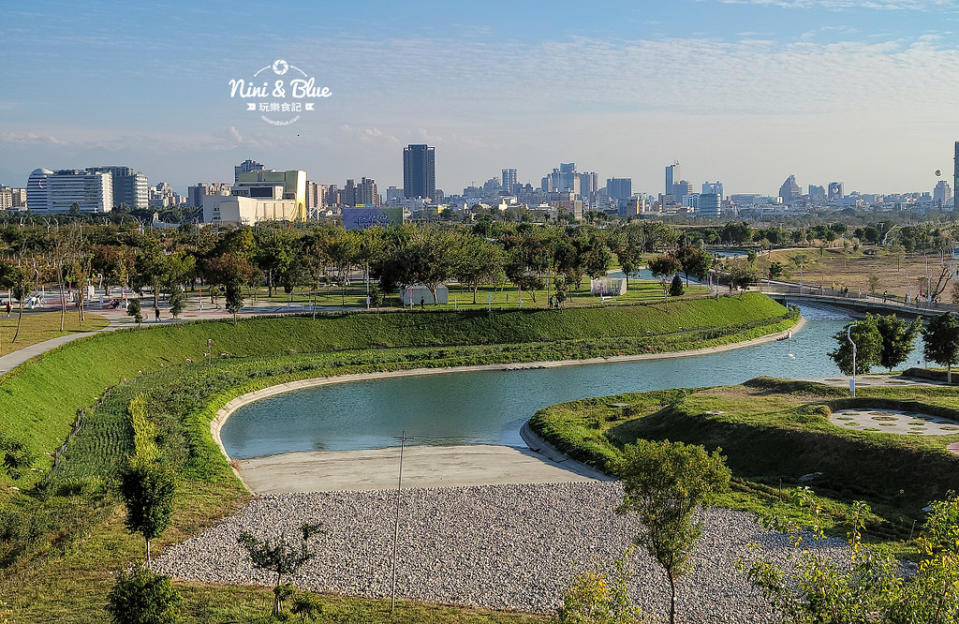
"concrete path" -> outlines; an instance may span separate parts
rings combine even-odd
[[[948,385],[943,383],[930,380],[917,379],[900,375],[865,374],[857,376],[856,381],[857,388],[868,387],[893,387],[916,386],[943,386]],[[836,376],[838,377],[802,379],[798,380],[820,383],[831,386],[848,388],[850,377],[846,376]]]
[[[597,480],[595,471],[581,469],[576,462],[555,462],[528,449],[493,445],[474,445],[470,446],[409,446],[404,450],[403,471],[403,488],[431,488],[461,486],[571,482]],[[250,491],[259,494],[353,490],[379,490],[397,488],[400,448],[393,448],[353,451],[324,451],[289,453],[234,462],[239,476]]]

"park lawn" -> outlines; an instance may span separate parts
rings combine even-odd
[[[105,317],[87,312],[84,316],[84,320],[81,324],[76,311],[68,310],[64,318],[64,331],[60,332],[60,312],[24,312],[20,331],[16,342],[11,344],[17,325],[17,313],[15,309],[8,317],[0,311],[0,356],[16,351],[28,346],[67,334],[81,332],[97,331],[109,325],[110,321]]]
[[[802,274],[804,285],[841,288],[848,287],[851,292],[869,293],[869,276],[874,275],[879,278],[877,294],[885,292],[902,297],[911,292],[914,297],[918,292],[917,280],[927,276],[927,268],[933,282],[938,278],[941,268],[939,254],[905,254],[901,258],[884,247],[861,247],[859,251],[845,251],[841,248],[827,248],[821,253],[817,247],[802,250],[774,251],[757,257],[757,263],[765,270],[769,262],[780,262],[786,269],[785,278],[798,283],[800,272],[794,258],[801,256],[805,259]],[[943,301],[951,301],[951,290],[947,289],[942,297]],[[944,260],[949,265],[956,265],[950,254]],[[868,255],[863,252],[867,249],[878,251],[877,255]]]
[[[803,515],[786,503],[792,491],[807,484],[816,492],[832,534],[844,535],[853,513],[851,503],[863,499],[873,508],[866,536],[906,554],[915,553],[915,545],[908,541],[914,527],[921,524],[926,503],[959,488],[959,457],[946,452],[946,445],[959,441],[959,434],[944,436],[901,435],[854,431],[831,424],[825,414],[851,405],[896,407],[903,402],[921,402],[934,412],[959,420],[959,392],[950,388],[928,387],[862,388],[854,401],[844,389],[807,382],[789,382],[760,378],[738,386],[672,390],[588,399],[552,406],[538,412],[530,422],[534,429],[572,456],[609,471],[621,455],[622,446],[642,439],[681,441],[721,449],[734,475],[733,490],[719,499],[722,506],[765,514],[776,512],[801,520]],[[817,472],[824,473],[806,484],[799,477]],[[613,403],[629,404],[626,409],[610,407]],[[919,411],[913,403],[908,411]]]

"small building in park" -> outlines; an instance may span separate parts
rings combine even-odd
[[[623,278],[603,277],[596,279],[592,279],[590,283],[591,285],[591,294],[595,296],[618,296],[626,294],[627,290],[627,280]]]
[[[436,290],[436,297],[438,301],[434,302],[433,295],[426,286],[417,284],[400,289],[399,294],[401,301],[404,306],[413,305],[419,305],[421,301],[426,305],[433,305],[434,303],[447,304],[449,299],[448,288],[444,285],[439,285]]]

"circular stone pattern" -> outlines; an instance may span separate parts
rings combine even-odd
[[[829,419],[832,424],[859,431],[865,431],[885,433],[912,434],[928,436],[939,435],[950,435],[959,433],[959,422],[945,418],[926,414],[884,409],[849,409],[833,412]]]

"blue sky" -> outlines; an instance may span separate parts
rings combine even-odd
[[[932,189],[936,169],[952,171],[952,142],[959,138],[959,0],[675,0],[668,2],[514,2],[208,2],[204,3],[4,2],[0,13],[0,184],[23,185],[30,170],[127,163],[182,190],[193,181],[232,180],[232,166],[249,156],[273,168],[304,168],[315,182],[342,184],[346,178],[375,177],[381,190],[402,185],[401,150],[406,143],[429,142],[437,147],[437,185],[450,192],[497,175],[502,167],[517,167],[520,180],[534,182],[562,160],[605,177],[632,176],[635,190],[661,192],[663,166],[677,159],[690,182],[721,179],[729,192],[774,192],[789,173],[803,186],[843,180],[847,189],[881,193]],[[289,127],[270,126],[229,96],[229,79],[247,78],[279,57],[302,69],[334,93]]]

